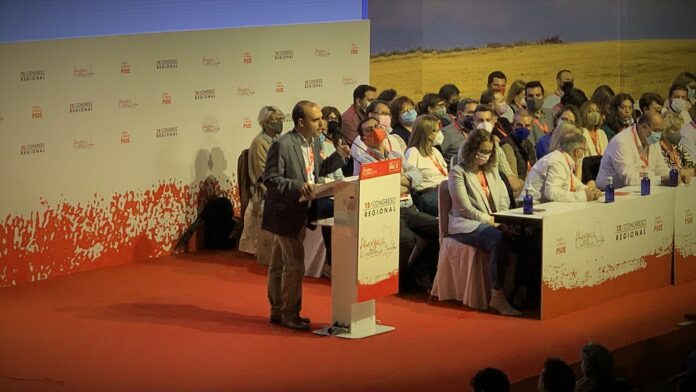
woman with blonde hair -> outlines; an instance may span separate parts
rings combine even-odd
[[[587,146],[589,151],[588,156],[601,156],[605,150],[608,143],[608,138],[605,132],[601,127],[604,120],[598,105],[591,101],[587,101],[581,108],[581,113],[577,123],[580,125],[584,136],[587,142]]]
[[[412,189],[415,204],[419,211],[438,217],[438,185],[447,178],[447,164],[442,155],[434,146],[442,143],[444,136],[441,130],[439,118],[426,114],[418,117],[414,123],[412,132],[409,142],[409,147],[406,151],[405,157],[410,166],[417,168],[423,178],[422,182]]]
[[[522,80],[515,80],[511,85],[508,91],[506,101],[511,108],[516,112],[520,109],[526,109],[525,90],[526,82]]]

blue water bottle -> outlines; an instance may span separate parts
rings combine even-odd
[[[641,175],[642,179],[641,180],[641,196],[651,195],[650,194],[650,180],[647,173],[642,171]]]
[[[679,183],[679,172],[675,166],[672,166],[669,172],[669,186],[672,187],[677,187]]]
[[[613,183],[613,177],[608,175],[607,180],[607,184],[604,189],[605,195],[605,203],[610,203],[615,201],[615,189]]]
[[[529,194],[530,190],[530,188],[525,188],[525,195],[523,199],[523,214],[532,214],[533,212],[533,199],[532,195]]]

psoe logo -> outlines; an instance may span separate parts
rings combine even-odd
[[[693,210],[687,209],[685,212],[685,224],[693,224],[694,222],[694,215],[692,211]]]
[[[94,142],[92,140],[91,136],[86,136],[88,137],[75,138],[73,141],[73,148],[76,149],[90,149],[94,146]]]
[[[217,118],[216,117],[211,115],[206,117],[203,122],[202,125],[201,129],[203,133],[214,133],[219,131],[220,129],[219,123]]]
[[[359,49],[358,45],[354,44],[351,44],[351,48],[350,50],[352,55],[356,55],[359,54]]]
[[[256,93],[255,92],[252,87],[238,87],[238,89],[237,91],[239,96],[252,96]]]
[[[251,129],[252,127],[252,122],[250,118],[249,117],[245,117],[243,120],[243,128],[246,129]]]
[[[214,99],[216,95],[215,93],[215,89],[207,89],[205,90],[196,90],[194,94],[194,100],[199,100]]]
[[[315,49],[314,53],[315,57],[327,57],[331,55],[329,49],[319,48],[315,48]]]
[[[305,89],[314,88],[321,88],[323,85],[323,79],[319,78],[321,79],[317,79],[305,80],[305,85],[304,83]]]
[[[138,104],[134,97],[129,97],[131,98],[119,98],[118,107],[121,109],[132,109],[137,108]]]
[[[162,95],[161,99],[161,103],[164,105],[168,105],[172,104],[172,98],[171,94],[167,92],[163,92]]]
[[[45,152],[45,143],[41,142],[43,143],[38,143],[21,145],[20,148],[20,155],[24,156],[25,155],[31,155]]]
[[[342,85],[355,85],[357,84],[357,80],[355,78],[351,77],[344,76],[343,78],[342,76]]]
[[[32,113],[31,118],[34,119],[42,119],[43,117],[43,111],[42,107],[38,105],[34,105],[33,107],[32,105]]]
[[[157,128],[156,131],[156,138],[161,138],[174,137],[178,135],[178,127],[174,126],[176,127]]]
[[[646,235],[647,219],[642,219],[617,225],[616,228],[616,241],[623,241],[623,240],[635,238]]]
[[[653,231],[656,232],[664,231],[663,230],[664,226],[664,222],[661,216],[656,216],[655,218]]]
[[[120,67],[120,74],[123,75],[127,75],[131,74],[131,66],[128,62],[122,61]]]
[[[93,109],[93,105],[92,101],[89,101],[85,102],[71,103],[69,106],[69,112],[72,113],[91,112]]]
[[[212,67],[216,67],[221,64],[221,63],[217,57],[213,57],[203,56],[202,59],[202,64],[203,66]]]
[[[174,58],[175,59],[162,59],[156,60],[156,69],[161,70],[174,69],[178,68],[178,59]]]
[[[46,76],[46,71],[44,70],[32,70],[30,71],[24,71],[20,72],[20,81],[28,81],[45,80]]]
[[[125,131],[122,131],[120,134],[120,143],[123,144],[130,144],[130,136],[129,132]]]
[[[284,91],[284,84],[281,82],[276,82],[275,91],[277,93],[283,93]]]
[[[244,52],[243,57],[243,63],[246,64],[251,64],[253,60],[252,53],[250,52]]]
[[[293,59],[294,55],[294,51],[292,50],[281,50],[279,51],[275,51],[274,56],[275,60],[282,60]]]
[[[94,75],[94,73],[92,69],[91,64],[88,63],[84,66],[75,66],[73,69],[73,77],[80,78],[90,77]]]

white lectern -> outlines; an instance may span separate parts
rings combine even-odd
[[[366,337],[394,330],[396,328],[377,324],[375,313],[375,299],[398,292],[400,204],[400,188],[401,160],[397,159],[361,165],[359,181],[344,182],[335,186],[334,203],[334,224],[332,230],[332,325],[316,331],[314,333],[353,339]]]

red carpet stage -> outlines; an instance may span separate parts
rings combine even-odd
[[[466,391],[471,377],[480,368],[491,366],[502,368],[516,384],[514,390],[530,390],[546,356],[558,356],[572,363],[578,362],[581,346],[588,341],[602,342],[616,352],[620,372],[639,383],[651,383],[651,377],[665,377],[675,370],[688,351],[696,348],[696,326],[676,327],[685,312],[696,312],[696,282],[637,294],[543,322],[530,318],[517,319],[470,311],[454,303],[431,302],[425,297],[390,296],[377,302],[377,315],[383,324],[395,326],[397,331],[355,341],[296,332],[269,324],[264,267],[233,252],[191,254],[91,271],[0,290],[2,322],[0,329],[0,391],[448,391]],[[329,281],[306,278],[304,288],[304,314],[312,318],[315,329],[331,321]]]

